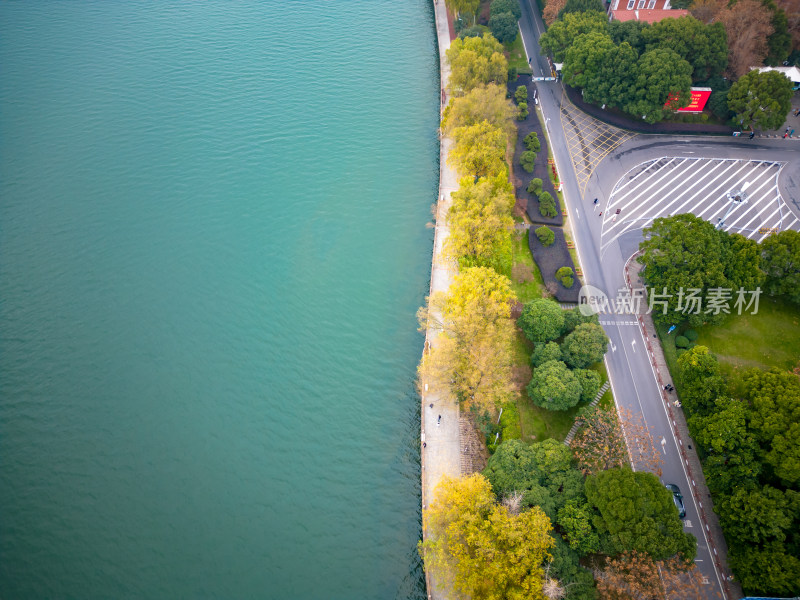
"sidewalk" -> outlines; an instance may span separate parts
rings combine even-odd
[[[431,388],[422,380],[421,399],[421,486],[423,511],[428,508],[437,485],[445,475],[455,478],[461,476],[461,441],[458,404],[450,399],[447,391]],[[447,165],[447,155],[453,143],[450,138],[442,138],[440,150],[440,176],[431,277],[430,294],[447,291],[457,271],[457,265],[443,257],[443,245],[449,233],[446,217],[451,205],[451,193],[458,189],[458,178],[454,170]],[[442,110],[447,103],[446,88],[450,73],[445,54],[450,45],[451,33],[444,0],[434,0],[434,6],[440,61]],[[426,584],[428,598],[432,600],[446,600],[451,597],[449,591],[438,587],[442,583],[434,573],[426,569]],[[426,332],[425,353],[436,347],[439,330],[429,326]],[[423,539],[426,539],[426,524],[423,518]]]
[[[672,403],[677,399],[676,391],[671,393],[664,391],[664,386],[673,383],[656,331],[651,313],[637,315],[643,336],[647,343],[648,352],[655,371],[662,399],[666,408],[675,436],[679,443],[681,456],[692,484],[692,493],[700,509],[700,515],[710,549],[713,553],[716,568],[722,580],[727,600],[737,600],[745,597],[738,582],[726,579],[733,574],[727,566],[727,546],[716,514],[713,509],[712,501],[695,447],[695,443],[690,436],[683,411]],[[638,274],[643,266],[632,258],[625,266],[625,275],[628,288],[645,287]]]

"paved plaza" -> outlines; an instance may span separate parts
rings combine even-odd
[[[655,218],[690,212],[726,230],[759,241],[771,233],[786,229],[800,229],[800,220],[788,207],[781,196],[778,186],[778,176],[785,163],[778,161],[765,161],[742,159],[713,159],[667,156],[641,163],[633,168],[618,180],[606,205],[602,207],[601,253],[625,233],[650,226]],[[731,193],[744,190],[743,202],[733,202]]]

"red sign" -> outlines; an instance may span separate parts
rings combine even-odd
[[[688,105],[681,108],[677,108],[675,112],[681,112],[685,113],[690,112],[702,112],[712,92],[712,88],[694,88],[690,88],[690,101]],[[669,107],[676,99],[675,95],[670,94],[665,105]]]

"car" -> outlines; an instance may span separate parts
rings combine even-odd
[[[684,504],[682,495],[678,486],[674,484],[665,484],[666,489],[672,492],[673,498],[674,503],[679,512],[679,516],[682,520],[686,516],[686,512]]]

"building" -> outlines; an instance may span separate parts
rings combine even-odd
[[[689,14],[688,10],[682,9],[671,9],[670,4],[670,0],[611,0],[609,6],[609,20],[628,21],[633,20],[646,22],[651,24],[666,18],[678,18]]]

